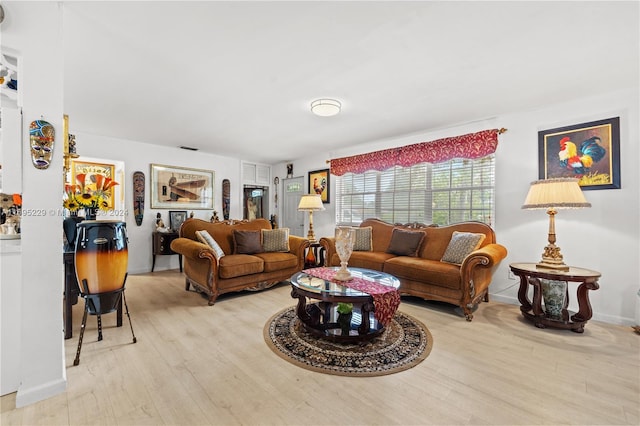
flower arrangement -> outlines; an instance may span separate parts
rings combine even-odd
[[[77,184],[73,185],[65,185],[66,198],[63,203],[64,207],[72,211],[78,211],[80,208],[91,209],[109,210],[109,205],[108,200],[111,194],[111,189],[119,183],[101,174],[93,174],[90,179],[95,185],[95,189],[91,189],[86,181],[88,174],[77,174],[76,177]]]

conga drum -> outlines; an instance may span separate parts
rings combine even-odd
[[[98,341],[102,340],[102,334],[101,315],[117,310],[122,299],[129,321],[133,338],[133,344],[137,342],[134,334],[124,292],[124,287],[127,275],[128,257],[128,245],[125,222],[119,221],[87,220],[77,224],[77,234],[75,242],[75,266],[77,279],[81,289],[81,295],[85,300],[85,307],[77,351],[74,365],[79,365],[80,355],[85,327],[87,314],[97,315],[98,323]]]
[[[116,309],[125,283],[128,264],[128,250],[126,228],[126,223],[121,221],[88,220],[77,224],[77,235],[75,245],[75,266],[77,278],[82,293],[101,296],[90,299],[89,314],[99,314],[109,313]]]

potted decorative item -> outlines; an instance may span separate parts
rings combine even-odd
[[[74,185],[65,185],[66,198],[63,203],[64,207],[68,209],[72,214],[82,208],[85,212],[85,219],[90,220],[96,220],[97,210],[107,210],[111,207],[108,201],[111,195],[111,191],[114,186],[119,184],[112,179],[100,174],[93,174],[91,180],[96,182],[93,190],[86,181],[87,174],[79,174],[75,176],[78,184]]]
[[[341,329],[342,335],[348,336],[351,328],[351,324],[353,305],[352,303],[347,303],[339,302],[337,307],[338,317],[337,322]]]
[[[560,320],[562,319],[562,313],[564,308],[567,289],[567,281],[562,281],[546,279],[541,279],[541,284],[545,309],[548,318]]]

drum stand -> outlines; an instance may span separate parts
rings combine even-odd
[[[137,342],[133,329],[125,294],[124,282],[126,282],[127,275],[125,275],[123,285],[120,289],[108,292],[91,294],[89,292],[87,280],[83,278],[82,283],[84,291],[80,294],[85,300],[85,307],[84,311],[76,356],[74,362],[74,366],[79,365],[80,360],[80,356],[84,333],[86,324],[87,314],[97,315],[98,333],[98,341],[102,341],[102,326],[101,315],[112,312],[116,309],[119,303],[124,303],[126,313],[130,326],[133,338],[132,344]]]

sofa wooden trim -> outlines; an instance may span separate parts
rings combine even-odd
[[[378,263],[358,264],[357,255],[352,257],[351,266],[371,268],[373,264],[382,264],[381,271],[395,274],[401,283],[399,290],[401,294],[415,296],[428,300],[441,301],[459,306],[468,322],[472,320],[474,307],[482,301],[488,301],[488,289],[495,270],[507,254],[506,248],[496,242],[495,233],[491,227],[483,223],[471,221],[442,226],[419,224],[392,224],[376,219],[367,219],[361,223],[360,227],[372,226],[373,248],[377,254]],[[394,228],[409,229],[426,233],[426,238],[418,253],[418,257],[427,261],[419,261],[421,267],[428,268],[430,264],[435,268],[446,270],[442,273],[440,283],[435,279],[429,282],[398,276],[388,269],[398,270],[398,256],[386,254],[382,257],[388,246]],[[480,247],[467,256],[461,265],[446,264],[440,260],[454,231],[485,233],[485,239]],[[324,237],[319,240],[326,252],[325,262],[327,266],[339,266],[339,261],[335,248],[335,239],[331,237]],[[445,279],[459,282],[459,289],[444,283]]]
[[[252,230],[271,229],[271,223],[265,219],[209,222],[199,219],[189,218],[181,226],[178,238],[172,241],[170,249],[183,255],[185,280],[185,290],[189,290],[191,286],[208,295],[208,303],[211,307],[221,294],[246,290],[251,291],[257,291],[271,287],[278,283],[289,279],[294,273],[298,272],[304,268],[304,254],[309,242],[306,238],[289,235],[289,254],[275,253],[260,253],[255,255],[233,254],[233,229]],[[205,229],[218,243],[225,253],[225,257],[240,256],[259,258],[264,262],[275,261],[281,259],[286,255],[295,256],[295,265],[277,270],[226,278],[220,277],[220,267],[211,248],[197,240],[194,232]]]

